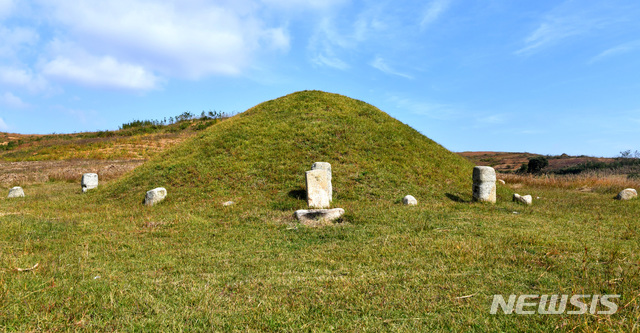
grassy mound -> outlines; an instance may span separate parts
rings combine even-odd
[[[138,200],[144,191],[160,186],[167,187],[170,200],[185,201],[211,200],[218,202],[229,200],[248,201],[253,205],[269,205],[276,209],[286,210],[305,207],[304,173],[311,168],[312,162],[321,161],[332,163],[333,173],[334,205],[363,200],[384,200],[396,204],[405,194],[412,194],[420,200],[449,200],[452,196],[470,198],[472,164],[371,105],[344,96],[317,91],[302,91],[263,103],[208,129],[201,134],[163,153],[114,185],[109,192],[114,196],[136,196]]]

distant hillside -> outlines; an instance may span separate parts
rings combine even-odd
[[[68,134],[29,135],[6,133],[0,132],[0,162],[39,161],[81,159],[110,160],[147,159],[171,146],[183,141],[194,134],[228,117],[224,113],[212,112],[199,116],[186,112],[168,121],[146,120],[138,120],[123,124],[119,130],[109,131],[88,132]]]
[[[210,198],[244,198],[256,205],[269,204],[286,209],[307,206],[300,201],[304,193],[304,174],[315,161],[329,162],[333,166],[335,202],[368,199],[396,200],[409,193],[418,197],[439,200],[446,198],[445,193],[470,193],[472,164],[409,127],[369,104],[342,96],[318,91],[303,91],[263,103],[211,127],[190,139],[166,151],[114,184],[110,194],[120,197],[127,197],[158,186],[166,186],[174,200],[206,200]]]
[[[564,154],[563,155],[551,156],[528,153],[502,152],[495,152],[484,151],[480,152],[462,152],[457,154],[463,156],[476,165],[481,165],[492,166],[499,172],[514,172],[519,169],[522,164],[527,164],[530,158],[540,156],[544,156],[549,160],[549,165],[543,171],[548,173],[567,174],[574,174],[590,170],[605,171],[622,174],[636,174],[640,169],[640,160],[629,158],[607,158],[584,156],[571,156]]]

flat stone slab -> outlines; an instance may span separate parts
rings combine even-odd
[[[636,190],[632,188],[628,188],[626,189],[625,189],[620,192],[619,193],[616,198],[618,200],[630,200],[637,197],[638,195]]]
[[[84,193],[91,189],[94,189],[98,187],[98,175],[95,173],[84,173],[81,180],[82,192]]]
[[[25,196],[23,189],[20,187],[14,187],[9,190],[8,198],[26,197]]]
[[[168,191],[164,188],[160,187],[146,192],[145,201],[145,205],[150,206],[152,206],[162,201],[166,198],[167,192]]]
[[[521,196],[519,194],[515,193],[514,192],[512,200],[515,202],[518,202],[527,205],[531,205],[532,203],[532,197],[531,195],[527,195]]]
[[[344,209],[340,208],[335,208],[333,209],[321,209],[301,210],[297,210],[294,214],[297,219],[303,224],[313,226],[326,225],[331,224],[331,222],[341,217],[345,213]]]
[[[331,188],[330,183],[330,175],[329,171],[322,169],[317,169],[315,170],[307,171],[305,175],[306,177],[307,201],[310,208],[317,208],[321,209],[330,207],[331,200],[330,195]]]
[[[414,206],[417,205],[417,199],[411,195],[406,195],[402,200],[403,204],[406,205]]]
[[[232,201],[228,201],[223,203],[222,202],[222,206],[226,206],[224,207],[230,206],[235,204],[236,203]]]

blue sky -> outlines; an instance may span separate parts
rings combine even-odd
[[[136,119],[160,119],[189,111],[216,110],[230,113],[241,112],[257,104],[295,91],[315,89],[342,94],[371,103],[451,150],[525,151],[538,153],[614,156],[624,149],[640,150],[640,5],[637,0],[581,1],[444,0],[418,1],[282,0],[191,0],[169,1],[123,0],[97,1],[67,0],[0,0],[0,131],[20,133],[57,133],[117,129],[120,124]]]

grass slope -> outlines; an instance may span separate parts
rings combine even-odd
[[[318,91],[303,91],[261,104],[212,127],[202,134],[165,152],[115,185],[111,193],[137,194],[158,186],[167,187],[170,198],[181,201],[207,197],[225,201],[229,199],[250,201],[252,205],[266,203],[282,209],[304,208],[304,173],[311,168],[312,162],[323,161],[333,164],[334,205],[361,199],[395,201],[408,193],[424,200],[446,200],[446,193],[457,194],[469,192],[472,164],[369,104],[342,96]]]

